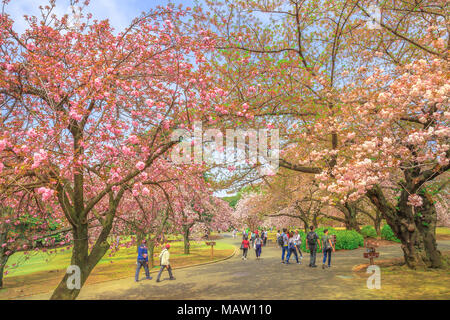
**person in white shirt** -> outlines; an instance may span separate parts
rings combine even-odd
[[[173,276],[172,271],[169,260],[170,256],[169,250],[170,246],[168,243],[162,251],[161,250],[160,256],[159,254],[161,268],[158,274],[156,282],[160,282],[160,278],[162,273],[165,268],[167,268],[170,278],[168,279],[172,280],[176,280],[175,279]]]
[[[302,254],[301,250],[301,246],[302,242],[301,237],[298,230],[296,230],[295,233],[294,238],[294,242],[296,249],[298,252],[300,256],[300,264],[303,257]]]

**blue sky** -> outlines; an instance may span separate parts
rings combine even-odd
[[[100,20],[109,19],[112,26],[118,30],[122,30],[131,22],[134,17],[138,16],[141,12],[146,11],[159,5],[166,5],[170,2],[167,0],[91,0],[88,11],[93,13],[94,18]],[[17,32],[21,33],[25,30],[27,25],[23,18],[24,15],[35,15],[39,16],[39,6],[48,4],[48,0],[11,0],[10,4],[6,8],[6,12],[11,15],[15,23],[14,27]],[[69,13],[70,0],[56,0],[56,7],[54,12],[59,16]],[[193,6],[194,0],[171,0],[172,3],[178,4],[182,3],[184,7]]]

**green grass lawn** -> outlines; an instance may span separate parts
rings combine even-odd
[[[48,254],[41,251],[35,252],[29,252],[29,254],[24,254],[24,252],[14,253],[9,259],[5,271],[9,271],[6,277],[11,276],[21,276],[36,272],[58,270],[67,268],[70,264],[72,249],[67,247],[57,248],[57,253]],[[116,263],[126,260],[135,260],[137,256],[136,245],[129,248],[122,248],[112,256],[109,250],[97,265]],[[187,256],[183,253],[184,245],[182,241],[170,242],[171,248],[171,258]],[[205,245],[205,241],[191,241],[190,244],[191,251],[200,250],[208,250],[211,248]],[[216,245],[213,250],[230,250],[232,246],[216,240]],[[155,261],[157,261],[160,252],[160,248],[155,248]]]

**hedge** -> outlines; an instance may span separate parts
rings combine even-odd
[[[336,235],[336,239],[335,250],[341,250],[343,249],[348,250],[358,249],[356,248],[361,247],[364,245],[364,239],[362,235],[357,232],[353,230],[337,230],[331,227],[327,228],[326,227],[316,228],[315,232],[319,235],[320,242],[324,234],[323,230],[328,228],[328,235]],[[301,244],[302,251],[309,252],[306,248],[306,235],[303,231],[299,231],[302,241],[302,246]],[[318,250],[318,252],[322,252],[322,250]]]

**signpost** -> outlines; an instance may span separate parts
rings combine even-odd
[[[379,256],[379,252],[376,252],[376,247],[380,246],[379,245],[377,241],[373,240],[365,240],[364,243],[364,247],[366,248],[366,252],[364,254],[364,258],[366,258],[370,259],[370,265],[374,265],[374,258],[378,258]]]
[[[212,241],[208,242],[205,242],[206,245],[211,246],[211,258],[213,258],[214,251],[213,250],[214,245],[216,245],[216,242]]]

